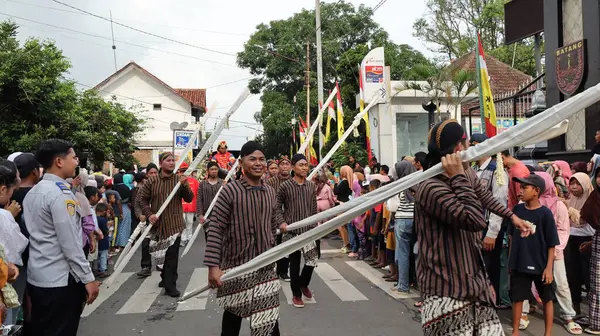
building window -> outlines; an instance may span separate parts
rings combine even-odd
[[[396,134],[397,144],[396,142],[397,157],[400,158],[403,156],[412,156],[417,152],[422,151],[427,152],[427,142],[429,129],[428,124],[428,113],[396,113]]]
[[[159,103],[155,104],[153,104],[153,110],[158,111],[162,110],[162,105]]]

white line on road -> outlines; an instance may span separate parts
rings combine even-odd
[[[123,306],[117,313],[117,315],[133,313],[143,313],[147,312],[160,293],[162,289],[157,286],[161,280],[159,272],[153,272],[151,276],[145,279],[138,289]]]
[[[321,249],[321,254],[336,254],[345,255],[340,252],[340,249],[323,249],[322,251]]]
[[[178,311],[206,310],[207,300],[209,292],[207,291],[203,293],[178,304],[176,311]],[[194,289],[206,286],[208,283],[208,268],[196,268],[193,273],[187,286],[186,292],[192,291]]]
[[[293,294],[291,290],[290,282],[285,282],[281,280],[280,279],[282,289],[289,305],[293,305]],[[303,299],[304,303],[307,304],[312,304],[316,303],[316,300],[313,295],[313,299],[309,301],[310,300]]]
[[[392,292],[390,290],[393,286],[393,282],[386,282],[382,277],[382,273],[378,271],[362,261],[345,261],[349,266],[353,268],[362,275],[375,285],[384,291],[392,297],[396,299],[416,298],[421,296],[416,290],[411,291],[411,293],[407,294]]]
[[[369,299],[362,294],[362,293],[346,280],[342,276],[339,272],[336,271],[333,267],[328,264],[324,263],[319,263],[318,267],[315,268],[315,272],[317,273],[319,277],[323,279],[327,286],[343,301],[364,301]]]
[[[84,310],[81,316],[86,317],[92,313],[106,300],[119,289],[124,282],[134,273],[132,272],[126,272],[119,274],[115,280],[110,287],[101,287],[99,294],[95,301],[91,305],[87,305]]]

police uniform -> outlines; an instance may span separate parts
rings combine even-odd
[[[68,183],[56,175],[46,173],[41,181],[31,189],[24,200],[24,211],[25,222],[30,235],[30,254],[27,272],[27,289],[31,299],[31,326],[25,330],[26,335],[47,336],[75,336],[86,298],[85,284],[95,280],[88,262],[83,251],[81,209]]]

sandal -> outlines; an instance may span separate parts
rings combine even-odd
[[[519,330],[526,330],[530,323],[530,320],[527,319],[527,320],[521,318],[520,321],[519,326]]]
[[[580,325],[573,321],[570,322],[563,325],[569,333],[573,335],[578,335],[582,334],[583,330]]]
[[[399,280],[396,278],[388,278],[384,280],[387,282],[396,282]]]
[[[423,303],[423,301],[416,301],[414,304],[415,307],[422,307]]]
[[[594,335],[600,335],[600,331],[591,329],[592,328],[586,328],[585,331],[586,333]]]

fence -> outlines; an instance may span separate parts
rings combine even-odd
[[[546,74],[544,73],[533,80],[516,91],[494,95],[494,102],[496,111],[497,127],[497,132],[500,133],[506,129],[519,123],[524,121],[526,117],[526,113],[531,110],[533,100],[533,96],[536,90],[536,83]],[[482,132],[481,126],[473,125],[474,117],[480,119],[481,113],[478,99],[473,102],[477,106],[469,107],[467,116],[469,127],[469,134],[478,133]],[[545,86],[540,89],[545,90]]]

